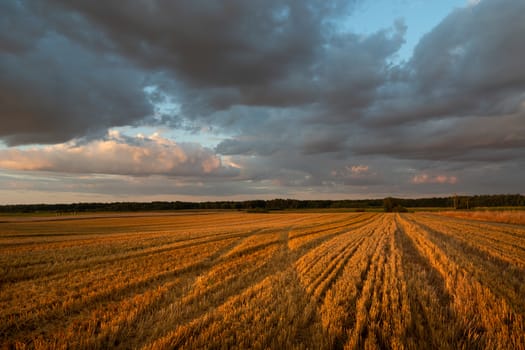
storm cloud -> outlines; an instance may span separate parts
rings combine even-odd
[[[143,118],[152,112],[152,107],[143,92],[143,74],[118,57],[111,55],[100,55],[71,40],[51,26],[47,18],[40,18],[28,9],[25,3],[13,1],[0,4],[1,17],[0,24],[4,45],[0,44],[0,113],[2,120],[0,135],[8,145],[63,142],[76,137],[82,137],[105,132],[110,126],[127,125]]]
[[[525,3],[508,0],[482,1],[475,5],[455,10],[436,27],[422,38],[414,51],[414,55],[405,66],[396,68],[392,79],[383,87],[384,97],[375,104],[369,123],[390,124],[425,121],[429,119],[468,116],[496,116],[514,114],[523,115],[523,103],[525,99],[525,67],[522,62],[525,55],[525,42],[521,39],[525,29],[525,23],[520,19],[525,12]]]
[[[0,139],[5,145],[0,151],[0,166],[11,171],[49,171],[65,174],[102,174],[143,177],[191,177],[195,183],[215,183],[216,195],[264,193],[305,196],[368,193],[378,196],[396,193],[448,193],[460,187],[472,192],[484,191],[483,171],[499,179],[488,191],[524,191],[520,178],[525,177],[525,40],[525,3],[512,0],[469,2],[452,10],[438,25],[421,37],[411,57],[400,59],[396,56],[406,40],[407,24],[401,17],[366,35],[345,28],[350,14],[358,14],[361,1],[202,1],[180,2],[157,0],[146,2],[45,0],[37,2],[20,0],[0,2]],[[108,137],[108,131],[120,127],[161,129],[172,136],[139,140],[134,136]],[[186,193],[197,194],[200,190],[186,182]],[[178,142],[177,135],[185,135],[197,141]],[[208,184],[199,188],[213,192]]]

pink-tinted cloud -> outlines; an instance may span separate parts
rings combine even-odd
[[[369,172],[369,167],[366,165],[353,165],[355,166],[351,166],[350,169],[349,169],[352,174],[357,176],[365,174]]]
[[[354,186],[365,186],[376,185],[382,182],[382,178],[374,169],[367,165],[361,164],[357,164],[353,165],[347,165],[341,168],[332,170],[331,173],[331,178],[332,184],[340,184]]]
[[[438,175],[429,175],[425,173],[420,174],[416,175],[410,181],[414,184],[456,184],[458,180],[456,176]]]
[[[369,166],[360,164],[356,165],[347,165],[340,169],[333,170],[331,173],[333,177],[361,177],[369,175],[372,175],[369,170]]]
[[[135,175],[135,176],[156,175],[183,176],[235,175],[238,170],[231,166],[223,164],[220,158],[209,149],[194,143],[178,143],[155,134],[149,137],[139,136],[132,138],[122,138],[118,133],[110,132],[105,140],[97,140],[84,144],[66,143],[29,149],[19,149],[15,148],[0,150],[0,168],[15,170],[49,171],[67,173],[89,173]]]

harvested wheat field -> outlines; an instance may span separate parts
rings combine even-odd
[[[525,210],[510,210],[500,211],[476,210],[474,211],[449,211],[443,212],[440,214],[447,216],[462,218],[485,221],[502,222],[502,223],[519,224],[525,225]]]
[[[113,215],[51,219],[41,218],[3,219],[0,223],[0,343],[6,348],[160,349],[231,348],[319,349],[404,348],[411,349],[442,348],[525,349],[525,226],[486,222],[428,214],[331,213],[250,213],[228,212],[157,215]]]

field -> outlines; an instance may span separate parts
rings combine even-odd
[[[373,213],[212,213],[196,212],[181,214],[104,215],[87,217],[20,217],[0,218],[0,343],[4,348],[123,349],[223,348],[328,349],[396,348],[419,349],[435,348],[450,349],[525,349],[525,226],[472,220],[427,213],[407,214]]]
[[[504,223],[517,224],[525,225],[525,211],[523,210],[516,211],[510,210],[477,210],[475,211],[449,211],[443,212],[440,214],[447,216],[470,219],[485,221],[500,222]]]

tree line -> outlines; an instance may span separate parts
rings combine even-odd
[[[425,198],[413,199],[407,199],[388,197],[383,199],[383,207],[386,212],[400,212],[407,211],[407,208],[421,208],[427,207],[442,208],[465,209],[473,209],[481,207],[516,207],[525,206],[525,196],[518,194],[498,194],[496,195],[476,195],[472,196],[460,195],[462,196],[455,195],[448,197]]]
[[[188,202],[178,201],[130,202],[96,203],[46,204],[36,204],[4,205],[0,206],[0,213],[24,213],[47,212],[67,213],[76,212],[95,212],[154,211],[177,210],[244,210],[267,211],[293,209],[326,209],[333,208],[376,209],[383,208],[387,211],[403,211],[403,208],[420,208],[427,207],[465,209],[472,209],[478,207],[508,207],[525,206],[525,196],[518,194],[500,194],[494,195],[458,196],[409,199],[388,197],[383,199],[335,200],[308,200],[286,199],[231,201]]]

